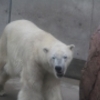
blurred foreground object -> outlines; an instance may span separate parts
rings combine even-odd
[[[89,54],[87,61],[84,68],[83,67],[82,74],[80,82],[80,100],[100,100],[100,27],[99,27],[96,32],[92,35],[90,43]]]

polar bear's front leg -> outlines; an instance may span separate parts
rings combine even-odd
[[[42,96],[42,93],[38,91],[36,90],[38,89],[34,89],[34,90],[31,88],[30,88],[25,87],[21,89],[18,96],[18,100],[44,100]]]
[[[29,66],[28,68],[24,68],[21,74],[22,89],[20,91],[18,96],[18,100],[44,100],[42,93],[43,81],[43,73],[41,72],[44,72],[40,70],[37,66],[35,67],[32,66],[32,67]]]
[[[62,100],[62,98],[60,90],[60,83],[59,79],[56,79],[54,75],[48,74],[45,79],[44,84],[44,91],[43,89],[44,93],[44,95],[43,93],[45,100]]]

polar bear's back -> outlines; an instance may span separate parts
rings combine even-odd
[[[49,44],[53,42],[52,41],[56,40],[55,39],[52,35],[36,26],[35,24],[27,20],[16,20],[18,21],[14,21],[7,25],[5,29],[4,28],[4,33],[2,34],[6,34],[7,38],[7,42],[12,41],[10,42],[14,41],[14,43],[18,42],[22,43],[20,42],[26,42],[24,41],[29,42],[30,42],[30,39],[32,41],[33,39],[33,42],[37,42],[35,44],[39,42],[40,43],[44,41],[45,42],[46,40],[47,44],[49,41]]]
[[[42,30],[39,28],[33,23],[27,20],[16,20],[18,21],[14,21],[7,25],[5,29],[6,33],[9,34],[7,33],[11,34],[12,32],[14,36],[16,33],[16,35],[20,34],[21,35],[22,33],[23,37],[26,33],[28,36],[31,32],[33,34],[34,31],[34,36],[36,32],[36,36],[39,32],[40,31]],[[38,32],[37,33],[37,31],[38,31]],[[23,34],[24,34],[24,35],[23,36]],[[10,36],[11,35],[9,35],[9,36]]]

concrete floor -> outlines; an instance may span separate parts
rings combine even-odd
[[[66,78],[63,78],[61,82],[61,88],[62,92],[63,100],[79,100],[79,86],[78,88],[79,84],[79,81]],[[17,95],[20,88],[19,79],[13,79],[11,80],[10,80],[6,83],[5,87],[5,91],[6,89],[7,95],[4,97],[0,97],[0,100],[17,100]]]

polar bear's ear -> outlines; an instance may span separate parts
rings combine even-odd
[[[76,45],[72,44],[70,46],[69,44],[69,49],[72,50],[74,50],[75,46]]]
[[[46,54],[47,53],[49,52],[48,48],[43,48],[43,50]]]

